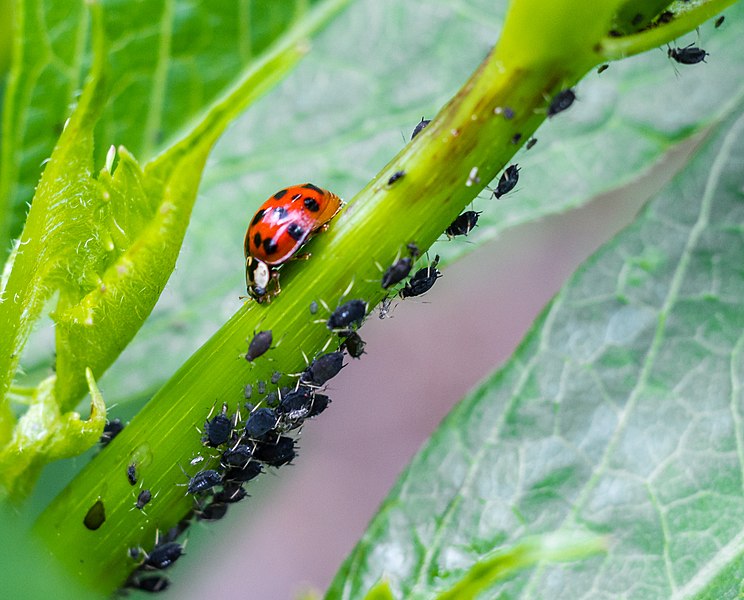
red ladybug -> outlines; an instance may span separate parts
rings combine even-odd
[[[343,203],[339,197],[310,183],[288,187],[279,191],[263,203],[254,216],[248,228],[244,242],[244,248],[246,260],[246,283],[249,296],[260,302],[264,301],[279,293],[278,275],[275,269],[293,257],[307,240],[319,230],[325,228],[327,224],[339,211]],[[269,284],[275,280],[275,291],[269,293]]]

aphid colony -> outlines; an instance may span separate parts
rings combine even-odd
[[[306,421],[322,413],[330,403],[330,398],[318,390],[344,368],[344,350],[321,354],[300,374],[295,388],[282,388],[280,392],[255,404],[248,402],[232,414],[225,403],[217,414],[206,416],[201,437],[207,457],[214,464],[190,474],[184,485],[186,493],[195,498],[193,516],[199,521],[216,521],[225,516],[229,506],[249,496],[244,485],[271,467],[278,468],[291,462],[297,456],[296,439],[292,436]],[[130,549],[130,557],[134,562],[135,570],[126,583],[127,587],[153,592],[166,590],[170,582],[163,574],[152,573],[168,568],[183,554],[183,546],[174,539],[188,527],[190,521],[187,517],[148,553],[138,548]],[[362,301],[352,300],[335,311],[328,320],[328,328],[334,331],[343,327],[342,345],[353,356],[363,353],[363,342],[355,330],[365,316],[367,305]],[[253,362],[269,350],[272,336],[270,330],[256,333],[249,343],[245,359]],[[142,511],[155,497],[149,489],[139,491],[134,507]],[[127,480],[136,482],[136,465],[127,465]],[[253,387],[247,386],[245,392],[246,397],[253,397]],[[199,455],[191,464],[198,464],[206,459]]]

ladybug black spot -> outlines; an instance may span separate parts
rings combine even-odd
[[[291,223],[287,228],[287,233],[296,241],[302,240],[306,233],[304,228],[300,225],[296,223]]]
[[[251,226],[255,226],[263,217],[265,213],[265,209],[260,209],[255,215],[251,223]],[[282,193],[286,193],[286,189],[285,191]]]
[[[261,247],[262,239],[261,235],[258,231],[254,235],[253,241],[254,245],[257,249]]]
[[[273,209],[273,211],[277,216],[278,219],[282,219],[286,217],[287,213],[287,209],[282,206],[278,206]]]
[[[286,195],[288,190],[287,189],[283,189],[274,194],[273,198],[277,200],[281,199]],[[263,212],[261,211],[258,213],[260,214]]]
[[[324,192],[324,191],[316,186],[310,183],[305,184],[300,187],[311,190],[323,196]]]
[[[308,196],[304,200],[304,204],[307,209],[312,212],[317,212],[321,209],[318,203],[314,198]]]
[[[270,255],[276,253],[278,249],[278,245],[275,240],[271,238],[263,239],[263,247],[265,254]]]

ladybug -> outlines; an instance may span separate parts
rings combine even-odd
[[[292,258],[314,233],[323,228],[338,213],[343,203],[339,197],[310,183],[293,186],[280,190],[263,203],[254,216],[247,230],[244,242],[244,250],[246,261],[246,282],[248,295],[259,302],[267,301],[279,292],[278,275],[275,269]],[[275,291],[269,293],[269,284],[275,280]]]

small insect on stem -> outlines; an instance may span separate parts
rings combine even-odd
[[[547,111],[547,116],[550,118],[568,109],[573,104],[576,99],[576,94],[570,87],[559,92],[554,96],[549,105]]]
[[[519,172],[520,170],[518,164],[514,164],[508,166],[500,178],[496,188],[493,192],[494,197],[498,199],[512,190],[517,184],[519,180]]]
[[[676,62],[680,64],[689,65],[705,62],[705,58],[709,55],[706,51],[691,44],[683,48],[668,48],[668,56]]]

